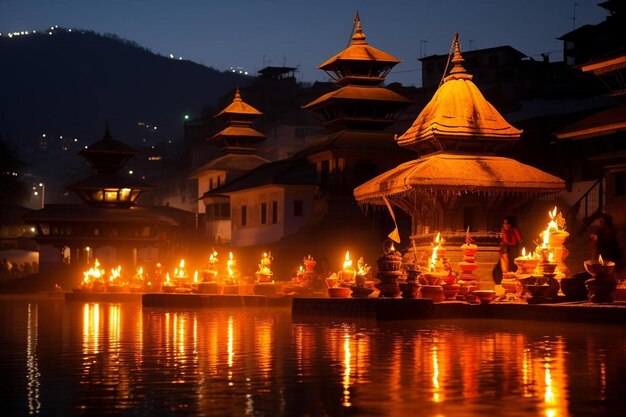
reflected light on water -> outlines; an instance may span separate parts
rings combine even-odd
[[[272,369],[272,354],[273,348],[272,344],[273,320],[262,320],[256,323],[256,345],[258,353],[258,364],[259,370],[264,380],[269,380]]]
[[[96,303],[97,304],[85,304],[83,308],[83,351],[84,355],[95,354],[99,353],[99,346],[100,314],[100,305]],[[85,358],[86,361],[89,358]]]
[[[436,404],[443,400],[442,396],[442,392],[439,381],[439,369],[438,348],[436,344],[432,348],[432,360],[433,374],[432,378],[433,390],[433,400]]]
[[[144,309],[139,305],[100,303],[70,303],[52,308],[41,304],[24,302],[17,306],[5,304],[1,314],[18,319],[0,321],[1,330],[12,343],[5,344],[5,359],[0,357],[0,380],[17,382],[20,395],[6,397],[7,415],[92,415],[133,413],[139,415],[179,414],[194,417],[205,415],[338,415],[345,414],[398,417],[415,414],[430,416],[499,415],[503,416],[538,415],[545,417],[579,417],[585,415],[625,415],[622,399],[625,385],[619,366],[626,362],[626,329],[589,329],[585,328],[559,329],[538,323],[528,324],[468,321],[448,323],[293,323],[288,311],[188,310]],[[53,395],[62,388],[67,395]]]
[[[37,352],[38,328],[38,308],[37,304],[34,305],[28,304],[27,311],[27,333],[26,356],[27,378],[27,388],[28,410],[30,415],[38,415],[41,409],[40,394],[39,390],[40,386]]]
[[[350,384],[351,362],[350,335],[350,333],[346,331],[344,335],[344,340],[343,347],[344,357],[343,361],[344,369],[342,384],[343,382],[343,400],[342,405],[345,407],[351,407],[350,398]]]

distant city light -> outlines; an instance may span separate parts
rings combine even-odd
[[[43,187],[44,184],[43,183],[39,183],[39,187]]]
[[[154,126],[154,130],[157,130],[157,126]]]
[[[34,191],[33,195],[34,194],[36,196],[38,196],[38,191]]]
[[[78,139],[76,138],[75,137],[74,142],[78,142]]]
[[[174,57],[174,55],[173,54],[169,54],[169,57],[173,59]]]
[[[190,116],[187,114],[184,115],[184,120],[189,120]]]
[[[35,227],[31,227],[30,231],[31,229],[31,232],[35,232],[36,231]]]
[[[45,133],[41,135],[43,136],[41,137],[44,137],[45,139],[46,135]]]
[[[130,175],[131,175],[135,172],[133,170],[129,170],[128,173]]]
[[[89,147],[85,145],[84,148],[85,149],[87,149]]]

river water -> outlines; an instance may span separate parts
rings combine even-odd
[[[579,325],[515,321],[476,320],[388,322],[295,322],[288,309],[200,309],[178,310],[143,308],[138,304],[77,303],[43,300],[0,300],[0,402],[4,415],[66,416],[70,415],[187,416],[462,416],[478,415],[517,416],[536,415],[550,417],[600,415],[626,416],[626,326]]]

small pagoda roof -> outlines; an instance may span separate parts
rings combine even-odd
[[[243,101],[240,93],[239,88],[237,88],[232,102],[229,105],[216,115],[213,117],[220,117],[224,115],[230,114],[235,115],[241,114],[248,115],[260,115],[263,113],[258,110],[252,106]]]
[[[269,162],[268,160],[257,155],[249,154],[228,154],[221,156],[214,159],[205,164],[190,174],[189,178],[198,178],[205,172],[214,170],[217,171],[240,172],[246,172],[256,168],[261,165]]]
[[[472,81],[472,75],[468,74],[464,67],[457,34],[454,41],[454,55],[452,61],[453,67],[430,101],[418,116],[411,127],[397,139],[399,144],[403,146],[411,146],[423,141],[434,141],[442,139],[453,140],[467,138],[491,140],[496,139],[505,143],[517,141],[521,135],[522,131],[511,126],[501,115],[484,97],[480,91]]]
[[[323,95],[315,100],[303,106],[302,109],[310,109],[318,107],[322,103],[332,100],[368,100],[386,102],[392,102],[406,104],[411,104],[412,101],[394,92],[383,87],[371,86],[367,86],[349,85]]]
[[[234,126],[230,125],[232,126],[228,126],[209,138],[208,140],[211,140],[221,136],[246,137],[266,138],[266,136],[260,132],[250,127],[246,126]]]
[[[109,153],[126,154],[124,155],[133,156],[139,152],[123,142],[113,139],[109,127],[107,125],[103,138],[88,146],[80,151],[79,155],[87,157],[92,154]]]
[[[350,45],[342,51],[329,59],[319,66],[318,69],[327,70],[331,70],[334,65],[339,61],[368,61],[379,62],[385,64],[395,65],[401,62],[399,59],[385,52],[371,46],[366,42],[366,38],[363,32],[360,20],[357,13],[356,18],[356,29],[352,37]]]
[[[570,125],[555,135],[559,139],[564,139],[579,140],[608,135],[613,134],[619,131],[626,131],[626,105],[621,105],[616,107],[608,109],[592,115]]]
[[[383,198],[408,193],[435,192],[466,192],[492,194],[527,194],[534,195],[560,192],[566,188],[562,179],[510,158],[491,156],[474,156],[442,153],[413,160],[400,165],[380,175],[354,189],[354,196],[359,203],[384,204]]]

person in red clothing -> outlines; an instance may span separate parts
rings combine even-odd
[[[519,230],[517,229],[515,220],[512,216],[508,216],[504,219],[501,231],[500,256],[500,261],[502,273],[514,272],[515,267],[514,260],[519,254],[519,249],[521,241],[521,236]]]

